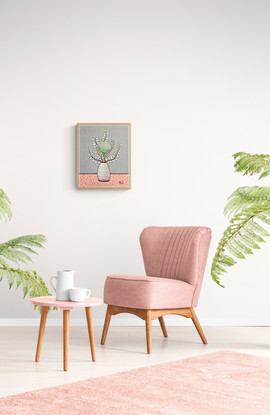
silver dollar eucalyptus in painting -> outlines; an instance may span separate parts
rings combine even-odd
[[[114,152],[113,151],[115,147],[115,141],[109,138],[109,131],[105,129],[102,140],[98,137],[94,136],[92,140],[94,149],[89,148],[89,156],[95,163],[99,164],[97,172],[98,180],[102,182],[110,181],[110,176],[111,176],[109,167],[108,163],[115,161],[119,157],[121,149],[121,144],[118,145]]]

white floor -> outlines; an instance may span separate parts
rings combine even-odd
[[[146,366],[220,350],[229,350],[270,357],[270,327],[206,327],[204,331],[209,343],[208,345],[203,345],[194,327],[167,327],[169,338],[163,338],[160,327],[153,327],[153,351],[151,355],[146,355],[145,332],[144,327],[110,327],[105,347],[100,345],[101,327],[95,327],[97,361],[93,363],[91,359],[86,327],[70,327],[69,372],[62,372],[62,329],[58,327],[46,327],[40,361],[39,363],[34,363],[35,350],[38,331],[38,327],[0,327],[0,397],[41,388],[53,386],[140,367]]]

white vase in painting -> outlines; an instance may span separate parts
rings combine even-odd
[[[110,181],[110,176],[111,176],[109,167],[107,163],[105,162],[103,162],[99,165],[97,173],[98,179],[98,180],[102,182],[106,182]]]

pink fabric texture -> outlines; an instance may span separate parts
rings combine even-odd
[[[78,382],[7,397],[0,399],[0,413],[4,415],[82,415],[86,414],[93,415],[246,415],[270,415],[270,358],[249,355],[222,351],[153,366],[146,367],[102,377],[95,378]]]
[[[194,290],[194,287],[182,281],[170,279],[144,276],[112,275],[106,279],[104,293],[104,302],[111,305],[134,308],[149,309],[178,308],[180,303],[182,307],[191,307]]]
[[[175,308],[196,307],[198,300],[203,278],[211,237],[211,230],[206,227],[148,227],[143,230],[140,236],[140,240],[147,277],[121,275],[112,275],[107,278],[104,289],[104,302],[111,305],[147,309]]]

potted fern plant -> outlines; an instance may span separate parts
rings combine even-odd
[[[24,299],[28,292],[31,297],[46,296],[50,294],[45,283],[35,270],[24,270],[19,267],[20,264],[31,261],[31,255],[36,253],[33,248],[42,248],[45,241],[44,235],[24,235],[0,244],[0,282],[5,277],[7,278],[10,289],[15,283],[17,288],[22,284]],[[4,191],[0,189],[0,220],[3,219],[6,221],[12,219],[11,205],[9,200]],[[13,266],[10,265],[11,262]]]
[[[265,242],[265,238],[270,236],[267,230],[265,229],[264,224],[270,225],[270,186],[244,186],[235,190],[229,198],[224,210],[224,214],[229,218],[229,225],[223,234],[217,247],[215,255],[212,262],[211,273],[212,279],[219,285],[223,287],[219,278],[227,271],[227,268],[236,264],[236,259],[244,259],[246,255],[254,254],[253,250],[260,249],[259,244]],[[251,154],[244,152],[240,152],[233,155],[235,162],[234,166],[236,172],[240,172],[246,175],[252,175],[259,174],[259,180],[270,175],[270,155]]]

